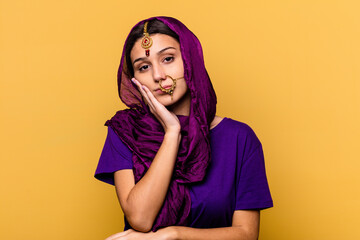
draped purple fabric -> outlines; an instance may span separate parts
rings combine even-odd
[[[175,165],[174,173],[163,205],[154,223],[152,232],[160,228],[173,225],[185,225],[190,212],[191,203],[190,194],[187,185],[202,180],[206,174],[206,170],[210,162],[210,143],[209,126],[216,113],[216,95],[205,67],[201,45],[196,36],[183,24],[175,18],[161,16],[149,18],[139,22],[133,28],[155,18],[161,21],[178,35],[179,39],[184,66],[184,77],[191,94],[191,103],[189,116],[178,115],[181,126],[182,137]],[[129,108],[118,112],[109,120],[104,125],[111,126],[114,131],[133,153],[133,169],[136,183],[142,178],[150,166],[164,138],[164,131],[161,125],[145,104],[136,86],[131,81],[124,71],[125,57],[125,48],[128,38],[125,43],[118,72],[118,89],[120,98]]]

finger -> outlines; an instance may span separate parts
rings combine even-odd
[[[133,82],[137,85],[140,92],[145,99],[145,100],[149,105],[151,107],[155,110],[155,106],[153,105],[144,89],[145,86],[144,85],[140,85],[142,84],[137,80],[134,78],[132,78]]]
[[[144,85],[141,85],[139,81],[134,78],[133,79],[134,83],[138,86],[140,86],[139,89],[144,98],[148,104],[150,108],[151,113],[153,113],[156,117],[163,127],[165,130],[166,126],[164,119],[169,112],[164,105],[163,105],[157,100],[153,94],[149,89],[149,88]]]
[[[134,78],[131,79],[131,80],[137,87],[140,92],[141,92],[141,83],[137,80]]]
[[[157,113],[157,115],[162,115],[163,117],[170,112],[163,104],[158,101],[149,89],[145,86],[144,85],[144,90],[145,90],[149,99],[149,100],[152,104]]]
[[[132,231],[134,230],[130,229],[128,230],[114,234],[105,239],[106,240],[114,240],[120,237],[124,236],[128,234]]]
[[[165,109],[166,109],[155,97],[149,89],[145,86],[143,86],[143,88],[146,94],[148,100],[147,101],[151,104],[151,108],[150,109],[153,114],[157,116],[157,118],[160,122],[164,123],[163,119],[159,116],[159,107]]]
[[[153,109],[154,110],[156,110],[156,105],[161,105],[150,90],[149,89],[149,88],[144,85],[140,85],[142,84],[137,80],[134,77],[133,79],[134,81],[137,85],[138,86],[141,93],[144,97],[147,102]]]
[[[136,86],[141,93],[141,85],[139,81],[134,78],[131,79],[131,80]]]
[[[142,87],[147,99],[148,103],[150,103],[154,110],[156,110],[156,105],[160,104],[159,103],[156,98],[155,98],[151,92],[147,87],[143,85]]]
[[[150,101],[152,102],[154,106],[163,106],[155,97],[149,89],[145,86],[144,86],[145,88],[144,89],[146,92]]]

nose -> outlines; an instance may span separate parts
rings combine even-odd
[[[166,75],[162,67],[158,64],[154,64],[153,67],[153,77],[156,82],[159,82],[160,80],[164,80],[166,79]]]

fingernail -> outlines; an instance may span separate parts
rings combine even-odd
[[[145,90],[145,86],[142,86],[142,89]]]
[[[135,83],[134,78],[131,78],[131,80],[134,84]]]

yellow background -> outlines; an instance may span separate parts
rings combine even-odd
[[[156,15],[172,16],[179,19],[197,35],[203,46],[206,66],[218,95],[218,115],[229,117],[249,124],[255,131],[263,144],[268,176],[275,207],[262,212],[260,239],[303,240],[360,239],[359,223],[360,197],[359,150],[360,124],[360,3],[355,0],[322,1],[318,0],[274,1],[118,1],[88,1],[72,0],[56,1],[34,0],[2,0],[0,6],[0,59],[1,63],[0,100],[1,163],[0,170],[0,239],[62,240],[67,239],[102,239],[123,229],[122,215],[113,187],[95,180],[93,176],[106,136],[104,122],[123,106],[117,95],[116,75],[124,40],[133,25],[144,18]]]

